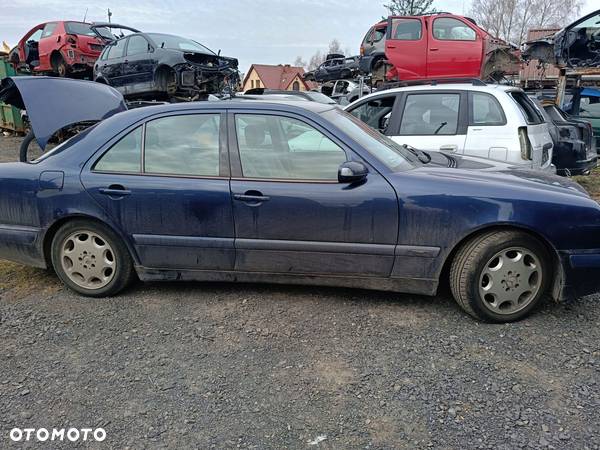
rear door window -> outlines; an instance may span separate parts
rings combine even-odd
[[[127,55],[133,55],[147,53],[148,51],[148,43],[144,37],[140,35],[134,35],[129,38],[129,42],[127,46]]]
[[[109,172],[114,172],[137,173],[141,172],[141,157],[142,135],[142,125],[126,135],[110,148],[96,163],[94,167],[94,171]]]
[[[402,116],[400,131],[400,135],[453,135],[457,133],[459,117],[460,101],[460,93],[436,93],[434,94],[411,94],[407,95]]]
[[[108,59],[113,59],[122,57],[124,54],[125,47],[127,39],[121,39],[117,41],[109,48],[109,52],[107,58]]]
[[[150,121],[146,124],[144,152],[144,173],[214,177],[219,176],[220,132],[220,114],[191,114],[190,115],[172,116],[157,119]]]
[[[519,91],[515,91],[508,94],[514,99],[522,113],[528,125],[536,125],[544,123],[544,119],[531,100],[527,96],[525,93]]]
[[[476,41],[476,32],[470,27],[462,21],[449,17],[447,18],[439,18],[434,20],[433,27],[433,35],[435,39],[442,40]]]
[[[422,35],[422,27],[420,19],[392,18],[391,29],[391,39],[396,40],[420,40]]]
[[[56,28],[57,24],[57,23],[53,22],[55,23],[47,23],[45,26],[41,35],[41,38],[45,38],[51,36]]]
[[[471,125],[478,126],[491,126],[506,125],[506,120],[502,108],[497,100],[490,94],[474,92],[470,94],[471,100]]]

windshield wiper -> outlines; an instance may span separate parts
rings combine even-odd
[[[448,122],[442,122],[439,127],[435,130],[434,134],[436,134],[437,135],[440,130],[445,126],[446,126]]]
[[[429,163],[431,160],[431,156],[427,153],[421,150],[415,148],[406,144],[402,144],[403,147],[414,155],[419,159],[419,161],[425,164]]]

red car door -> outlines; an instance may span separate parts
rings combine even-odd
[[[469,77],[476,78],[480,76],[483,53],[483,36],[466,20],[457,17],[429,16],[427,60],[427,78],[456,77]]]
[[[50,22],[45,24],[38,46],[40,63],[37,70],[44,71],[52,70],[50,57],[53,50],[60,48],[61,44],[57,41],[57,37],[54,33],[57,27],[57,22]]]
[[[390,17],[388,20],[387,35],[385,47],[385,51],[386,57],[394,67],[399,80],[409,80],[422,78],[426,76],[426,60],[425,56],[427,45],[427,35],[424,26],[423,18],[419,17]]]

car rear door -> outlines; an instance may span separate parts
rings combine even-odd
[[[387,36],[385,44],[385,53],[386,57],[395,68],[399,80],[407,80],[423,78],[427,75],[426,70],[426,60],[427,34],[423,32],[424,26],[422,17],[391,17],[388,19]]]
[[[81,174],[81,180],[87,191],[105,210],[116,225],[133,244],[143,267],[156,269],[211,270],[232,270],[235,260],[233,219],[229,183],[229,165],[227,160],[225,116],[222,110],[204,111],[172,113],[157,116],[141,125],[134,125],[104,146],[86,165]]]
[[[469,104],[469,124],[466,137],[464,154],[501,161],[510,161],[508,150],[514,148],[517,135],[514,125],[508,123],[503,108],[495,97],[485,92],[468,92]]]
[[[154,71],[154,63],[152,58],[153,54],[151,45],[143,35],[136,34],[129,36],[122,67],[123,87],[126,95],[130,95],[142,92],[151,92],[154,88],[154,81],[153,77]]]
[[[455,17],[445,17],[433,16],[433,22],[429,27],[428,35],[427,64],[427,78],[457,77],[471,77],[476,78],[480,77],[483,54],[483,37],[465,20]]]
[[[232,110],[229,117],[229,129],[232,173],[231,188],[233,203],[236,243],[236,271],[304,275],[331,275],[388,277],[392,270],[398,223],[398,204],[395,192],[385,179],[372,169],[365,182],[352,185],[337,182],[338,165],[348,160],[360,159],[352,150],[321,125],[300,115],[260,110]]]
[[[106,58],[98,61],[98,70],[107,81],[109,85],[113,86],[123,94],[125,95],[123,73],[123,64],[125,53],[126,44],[128,38],[122,38],[110,44],[110,46],[106,51],[108,52]]]
[[[448,90],[418,90],[404,93],[394,114],[399,116],[388,127],[387,134],[400,144],[407,144],[419,149],[427,151],[445,151],[451,153],[463,153],[466,137],[468,120],[467,101],[466,93],[462,91]]]

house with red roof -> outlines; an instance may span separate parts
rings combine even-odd
[[[314,86],[309,82],[303,80],[304,68],[292,66],[288,64],[284,65],[273,65],[253,64],[249,70],[243,81],[243,92],[255,88],[262,88],[280,90],[291,90],[304,91],[311,90]]]

